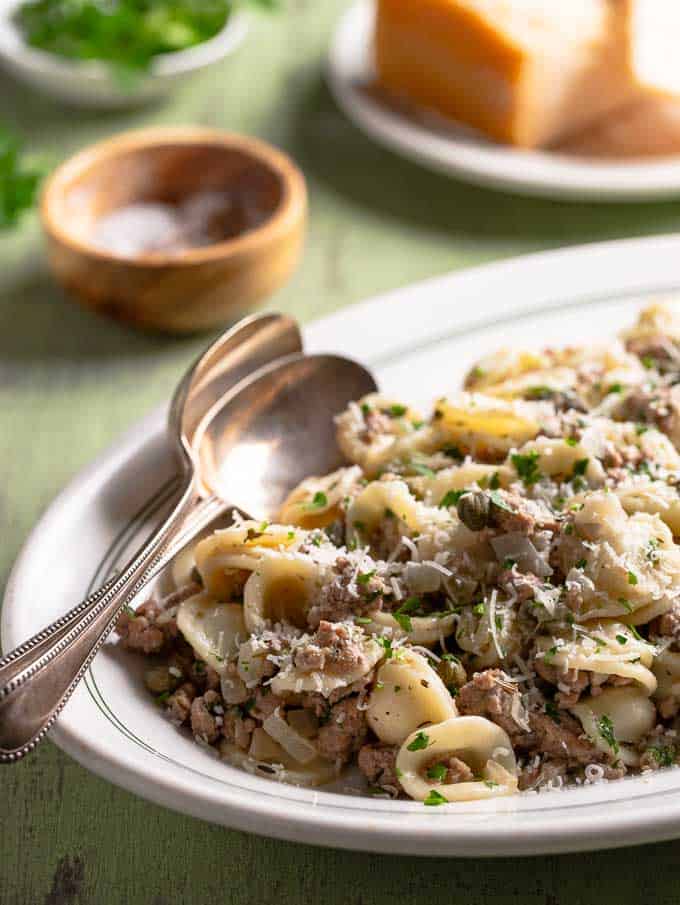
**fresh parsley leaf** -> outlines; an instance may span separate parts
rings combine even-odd
[[[610,747],[614,754],[618,754],[620,749],[619,744],[615,736],[613,723],[610,717],[606,715],[601,716],[597,722],[598,732],[603,739]]]
[[[368,572],[358,574],[356,581],[359,585],[366,586],[369,582],[371,578],[375,576],[377,570],[373,570]]]
[[[427,769],[426,774],[428,778],[439,782],[443,781],[447,773],[447,766],[443,763],[435,763]]]
[[[512,463],[516,470],[518,475],[527,487],[532,486],[542,478],[538,465],[539,454],[536,450],[525,455],[513,454],[511,458]]]
[[[407,750],[413,752],[426,749],[428,746],[430,741],[429,736],[422,730],[417,732],[414,738],[407,746]]]
[[[391,417],[396,418],[401,417],[405,415],[407,411],[407,407],[403,405],[399,404],[395,404],[390,406],[387,412]]]
[[[638,579],[636,575],[636,574],[631,571],[627,571],[627,576],[628,584],[633,586],[638,584]]]
[[[32,168],[26,161],[18,139],[0,126],[0,231],[13,227],[17,224],[22,213],[32,206],[41,176],[37,168]]]
[[[439,504],[439,508],[450,508],[456,506],[462,496],[469,491],[463,490],[449,490],[441,500]]]
[[[586,472],[589,462],[589,458],[586,458],[577,460],[574,464],[572,474],[573,477],[584,476]]]
[[[393,613],[393,616],[395,620],[402,629],[404,631],[409,633],[412,632],[413,628],[412,622],[410,617],[407,613],[403,613],[398,611]]]
[[[447,799],[440,793],[433,789],[429,792],[428,796],[424,800],[424,805],[429,806],[437,806],[442,805],[448,803],[448,799]]]

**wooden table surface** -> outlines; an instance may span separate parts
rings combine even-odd
[[[286,9],[275,16],[257,19],[244,47],[216,71],[198,77],[167,105],[124,114],[85,113],[61,109],[0,74],[0,119],[14,126],[53,164],[94,139],[144,124],[205,124],[258,135],[287,149],[305,170],[311,195],[310,231],[304,261],[295,278],[271,303],[305,321],[373,294],[430,276],[503,256],[579,242],[673,231],[680,223],[678,204],[586,205],[524,199],[467,186],[420,169],[373,145],[339,114],[323,81],[324,53],[334,24],[345,5],[341,0],[284,0]],[[515,860],[453,860],[422,860],[338,852],[261,839],[186,818],[149,804],[93,776],[48,743],[22,764],[2,770],[2,819],[0,823],[0,905],[106,905],[110,903],[284,905],[464,902],[470,905],[592,905],[596,903],[679,903],[676,877],[680,842],[596,854]],[[46,272],[37,220],[29,215],[18,230],[0,239],[0,585],[4,582],[20,546],[37,517],[66,481],[127,427],[163,399],[206,338],[174,339],[143,335],[91,316],[62,298]]]

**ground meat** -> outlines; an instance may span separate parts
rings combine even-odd
[[[200,591],[200,585],[192,582],[158,601],[152,600],[144,602],[134,613],[126,609],[121,613],[116,626],[116,630],[125,648],[145,654],[157,653],[177,638],[178,632],[175,617],[158,620],[160,616],[164,613]]]
[[[359,437],[363,443],[370,444],[381,435],[392,433],[393,425],[393,419],[390,415],[373,408],[370,408],[364,415],[364,429],[360,432]]]
[[[352,754],[360,749],[365,739],[367,732],[366,712],[358,707],[358,696],[344,699],[331,707],[328,721],[320,728],[317,743],[317,747],[320,755],[334,762],[347,763],[351,758]]]
[[[673,639],[669,646],[671,650],[676,650],[680,649],[680,601],[675,601],[672,607],[667,612],[651,621],[649,625],[649,633],[651,638],[660,637]]]
[[[247,751],[250,746],[252,734],[257,726],[256,720],[249,716],[245,716],[239,708],[234,707],[229,709],[224,715],[223,719],[222,732],[224,738],[227,742],[235,745],[242,750]]]
[[[477,674],[460,690],[457,702],[460,713],[483,716],[494,722],[506,731],[514,748],[524,751],[533,751],[567,761],[571,765],[598,763],[608,760],[606,756],[584,737],[580,724],[564,710],[555,718],[538,709],[528,711],[523,707],[518,689],[507,681],[507,677],[501,670],[491,669]]]
[[[474,781],[474,776],[473,772],[465,762],[454,756],[439,758],[435,757],[425,764],[425,775],[427,780],[433,784],[454,784]],[[428,772],[433,766],[441,766],[445,767],[445,771],[443,775],[435,778],[428,776]]]
[[[160,627],[156,626],[155,620],[160,612],[157,603],[149,602],[138,609],[134,616],[125,610],[119,618],[116,629],[121,639],[122,645],[127,649],[148,655],[158,653],[166,645],[166,636]]]
[[[322,587],[318,601],[310,610],[307,617],[310,627],[316,629],[322,621],[331,622],[340,622],[354,615],[364,615],[369,611],[381,610],[383,603],[383,595],[389,590],[383,579],[376,575],[371,576],[361,584],[356,582],[356,564],[345,557],[338,557],[333,566],[334,578]]]
[[[533,747],[538,751],[556,758],[565,758],[570,765],[579,764],[585,765],[593,763],[602,763],[608,759],[606,755],[598,749],[584,736],[580,723],[565,712],[561,712],[557,718],[539,711],[529,713],[529,721],[535,741]]]
[[[499,669],[489,669],[474,675],[472,679],[461,688],[456,700],[459,711],[464,715],[476,715],[488,718],[506,731],[513,745],[527,742],[528,734],[528,716],[522,702],[517,686],[509,682],[505,673]]]
[[[559,524],[555,516],[541,503],[530,500],[508,491],[498,491],[507,507],[492,506],[492,526],[500,533],[510,533],[517,532],[527,535],[533,534],[537,530],[546,530],[554,532],[558,530]]]
[[[533,758],[519,773],[519,790],[534,790],[550,785],[559,785],[559,779],[566,775],[569,763],[564,759],[540,758]]]
[[[545,583],[545,579],[540,578],[532,573],[521,573],[514,569],[503,569],[499,574],[497,582],[499,586],[511,596],[515,593],[517,602],[521,603],[534,598],[536,591],[544,587]]]
[[[640,422],[654,425],[664,433],[672,437],[677,434],[680,418],[680,400],[677,387],[661,386],[653,389],[649,388],[637,388],[624,397],[613,413],[613,417],[619,420]]]
[[[270,691],[268,686],[256,688],[252,696],[252,703],[249,708],[249,712],[258,720],[264,720],[280,708],[282,713],[285,706],[285,701]]]
[[[642,359],[652,362],[655,368],[663,373],[677,371],[680,367],[680,355],[677,348],[669,338],[662,335],[656,336],[646,336],[629,339],[626,343],[626,350]]]
[[[189,669],[189,679],[200,689],[217,690],[220,686],[220,678],[218,673],[204,662],[199,660],[193,660]]]
[[[347,624],[322,621],[315,635],[307,645],[298,649],[295,654],[295,666],[304,672],[321,671],[337,675],[342,675],[360,668],[365,661],[365,655],[361,645]]]
[[[213,744],[220,735],[220,716],[213,708],[222,708],[221,696],[216,691],[206,691],[205,695],[197,697],[192,701],[190,715],[192,733],[209,744]]]
[[[400,785],[396,773],[396,759],[399,747],[380,744],[366,744],[361,747],[358,756],[358,768],[371,785],[390,790],[400,790]]]
[[[168,697],[167,702],[168,713],[173,723],[180,725],[187,721],[190,714],[192,702],[196,695],[196,689],[193,684],[186,682],[181,685],[175,692]]]
[[[563,708],[570,707],[577,703],[581,695],[591,683],[591,674],[583,670],[569,669],[565,671],[547,663],[544,658],[539,658],[534,661],[534,667],[539,676],[549,683],[556,686],[558,690],[555,696],[557,706]]]

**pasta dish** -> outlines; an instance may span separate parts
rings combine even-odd
[[[225,530],[214,531],[173,564],[174,592],[123,614],[117,628],[124,645],[151,657],[144,682],[173,722],[188,727],[196,741],[253,773],[301,785],[324,785],[355,764],[374,793],[437,805],[605,781],[680,763],[676,719],[680,706],[680,500],[680,306],[659,303],[647,308],[617,342],[604,346],[500,350],[471,368],[462,390],[437,400],[427,417],[403,402],[375,394],[357,401],[336,417],[338,442],[349,464],[331,475],[309,477],[289,495],[274,524],[238,518]]]

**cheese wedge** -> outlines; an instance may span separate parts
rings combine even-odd
[[[680,59],[678,53],[680,45],[680,2],[676,0],[615,0],[619,5],[625,31],[624,37],[629,58],[629,67],[635,82],[649,93],[668,96],[680,97]]]
[[[630,73],[630,63],[625,44],[627,18],[619,0],[423,0],[378,0],[375,39],[375,55],[378,84],[384,91],[472,126],[494,139],[525,147],[544,146],[579,130],[635,98],[638,89]]]

